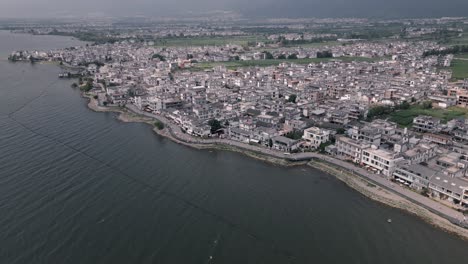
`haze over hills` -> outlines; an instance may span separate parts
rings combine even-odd
[[[19,18],[89,16],[135,16],[139,15],[160,17],[165,16],[177,16],[192,11],[196,13],[208,10],[228,10],[237,12],[246,17],[289,17],[293,18],[302,17],[359,17],[382,18],[431,17],[450,16],[465,16],[468,8],[468,0],[395,0],[391,1],[379,0],[355,0],[351,1],[343,0],[235,0],[180,0],[176,1],[164,0],[83,0],[79,1],[65,0],[1,0],[0,5],[0,18]]]

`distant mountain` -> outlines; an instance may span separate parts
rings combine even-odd
[[[302,17],[353,17],[376,18],[408,18],[431,17],[454,16],[468,16],[468,0],[364,0],[269,0],[257,2],[253,0],[250,5],[239,6],[241,13],[248,17],[289,17],[293,18]]]
[[[50,18],[57,15],[76,16],[83,17],[87,14],[106,14],[110,16],[129,17],[140,15],[151,17],[166,17],[173,16],[177,17],[206,15],[224,17],[237,13],[249,18],[270,18],[274,17],[305,18],[316,17],[320,18],[327,17],[355,17],[378,18],[402,18],[425,17],[458,16],[468,16],[468,0],[86,0],[74,1],[52,0],[0,0],[0,17],[24,18],[45,17]],[[213,10],[231,10],[230,14],[225,11],[211,11]]]

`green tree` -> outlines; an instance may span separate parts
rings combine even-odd
[[[262,52],[265,54],[265,59],[270,60],[274,59],[274,57],[271,52],[266,51]]]
[[[288,102],[296,103],[297,95],[293,94],[289,96]]]
[[[332,58],[333,56],[332,52],[327,50],[328,51],[317,52],[317,58]]]
[[[332,145],[332,142],[328,141],[330,142],[327,142],[321,143],[319,147],[318,146],[318,151],[321,153],[325,153],[325,148],[330,145]]]
[[[297,54],[290,54],[288,57],[288,59],[293,60],[298,59]]]
[[[296,140],[301,139],[304,133],[302,130],[294,130],[290,132],[285,135],[285,137]]]
[[[387,106],[377,105],[379,106],[375,106],[369,109],[368,115],[368,119],[370,120],[374,118],[386,115],[391,113],[393,110],[391,107]]]
[[[211,128],[211,132],[212,134],[216,133],[216,131],[222,128],[221,122],[220,121],[215,119],[210,119],[212,120],[208,121],[208,124]]]
[[[343,128],[339,128],[336,130],[337,134],[343,134],[347,131]]]
[[[163,122],[162,124],[162,122],[158,120],[158,121],[155,122],[154,125],[158,130],[160,130],[164,129],[165,126]]]
[[[398,107],[400,109],[405,110],[410,108],[410,104],[406,101],[402,102]]]
[[[156,58],[160,60],[161,61],[166,61],[166,58],[163,56],[159,54],[155,54],[151,57],[154,59]]]
[[[277,59],[283,60],[286,59],[286,55],[282,54],[278,56]]]
[[[432,107],[432,102],[430,101],[425,101],[421,103],[421,107],[424,109],[431,109]]]

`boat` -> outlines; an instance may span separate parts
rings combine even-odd
[[[392,223],[392,219],[388,218],[390,219],[387,219],[388,224],[389,223]]]

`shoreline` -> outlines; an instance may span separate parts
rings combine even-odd
[[[89,99],[87,105],[90,110],[97,112],[108,112],[119,113],[117,119],[126,123],[146,123],[152,127],[153,132],[170,140],[179,144],[198,149],[211,149],[235,152],[240,153],[249,157],[278,166],[307,166],[324,172],[334,177],[361,194],[368,198],[381,204],[402,210],[410,214],[418,217],[427,223],[444,231],[454,235],[464,240],[468,240],[468,229],[454,223],[454,219],[450,220],[446,217],[442,216],[443,213],[435,213],[425,206],[403,195],[398,195],[395,190],[390,190],[376,182],[373,182],[354,170],[350,171],[338,165],[331,163],[317,155],[317,158],[309,158],[301,159],[286,157],[279,157],[263,153],[253,150],[218,141],[198,143],[194,142],[187,142],[176,137],[177,132],[172,131],[171,125],[164,121],[165,127],[161,130],[157,129],[153,124],[158,119],[155,117],[148,117],[134,112],[127,107],[124,108],[111,106],[107,107],[99,106],[96,99],[93,96],[82,93],[82,97]]]

